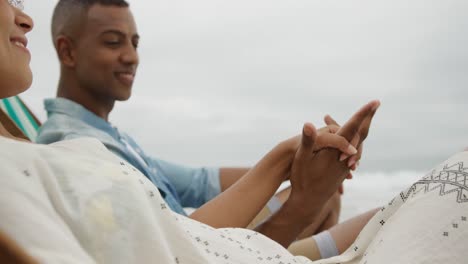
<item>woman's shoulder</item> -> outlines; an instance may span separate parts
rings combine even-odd
[[[0,162],[8,160],[11,162],[13,160],[26,162],[32,160],[39,159],[47,161],[50,158],[58,158],[63,159],[70,158],[75,159],[80,155],[104,159],[108,159],[113,157],[111,153],[106,148],[99,140],[92,138],[79,138],[67,140],[45,145],[28,142],[19,141],[3,137],[0,137],[0,148],[3,150],[0,155]]]

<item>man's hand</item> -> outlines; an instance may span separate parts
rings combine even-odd
[[[303,130],[303,135],[302,140],[292,165],[290,178],[292,189],[291,196],[292,202],[298,203],[302,203],[302,207],[309,212],[303,212],[305,216],[312,217],[318,213],[323,205],[339,187],[349,172],[349,164],[347,160],[340,160],[341,153],[335,149],[325,149],[318,151],[314,151],[314,145],[317,140],[317,133],[314,127],[310,124],[305,124]],[[358,149],[367,136],[373,116],[380,104],[378,101],[373,101],[361,108],[343,127],[338,130],[337,135],[342,136],[347,140],[355,143]]]
[[[338,150],[348,156],[351,156],[357,154],[357,149],[353,146],[352,142],[350,142],[345,138],[337,133],[340,128],[339,126],[332,124],[316,130],[314,128],[314,143],[312,147],[314,152],[327,148],[333,148]],[[295,153],[300,146],[302,141],[303,135],[298,135],[285,141],[282,144],[286,145]],[[313,128],[313,124],[308,124],[311,125]]]
[[[342,151],[335,148],[319,148],[318,151],[316,145],[321,139],[320,131],[317,131],[312,124],[305,124],[303,130],[303,135],[293,160],[290,177],[292,190],[288,199],[281,209],[268,220],[257,227],[256,230],[267,236],[286,247],[301,233],[308,224],[310,224],[319,213],[325,203],[338,188],[349,173],[349,169],[346,162],[339,159]],[[341,128],[337,131],[336,135],[344,137],[348,143],[354,138],[358,137],[356,146],[360,147],[367,136],[372,119],[376,111],[380,104],[378,101],[372,101],[363,107]]]
[[[347,139],[337,133],[341,127],[335,122],[334,124],[327,124],[327,126],[321,128],[315,132],[316,136],[314,136],[314,143],[312,147],[312,151],[316,152],[322,149],[329,148],[333,148],[338,150],[347,157],[358,155],[360,156],[360,154],[353,143],[348,141]],[[288,149],[291,154],[291,164],[295,155],[301,144],[302,139],[304,135],[298,135],[279,144],[284,148]],[[290,172],[288,170],[285,180],[289,180]],[[349,179],[352,177],[351,172],[347,178]],[[349,167],[352,169],[357,165],[355,165]],[[309,125],[314,126],[311,124],[307,124]]]

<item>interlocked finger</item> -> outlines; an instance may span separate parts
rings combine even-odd
[[[330,125],[334,125],[340,127],[340,126],[330,115],[326,115],[324,118],[324,120],[325,124]]]
[[[339,150],[345,154],[348,155],[354,155],[357,153],[357,149],[351,144],[343,137],[339,135],[330,133],[321,133],[317,138],[314,147],[314,151],[317,151],[324,148],[334,148]]]

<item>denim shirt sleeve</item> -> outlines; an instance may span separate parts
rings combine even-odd
[[[150,159],[151,165],[155,167],[163,173],[175,188],[180,198],[183,207],[190,207],[197,208],[217,196],[221,191],[219,175],[219,168],[209,168],[205,167],[201,168],[192,168],[183,166],[157,159]]]

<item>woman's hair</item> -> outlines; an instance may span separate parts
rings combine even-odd
[[[124,0],[59,0],[54,10],[51,24],[53,41],[60,34],[72,34],[72,31],[77,28],[74,26],[79,26],[87,13],[87,12],[92,6],[97,4],[107,6],[125,7],[129,7],[129,3]]]

